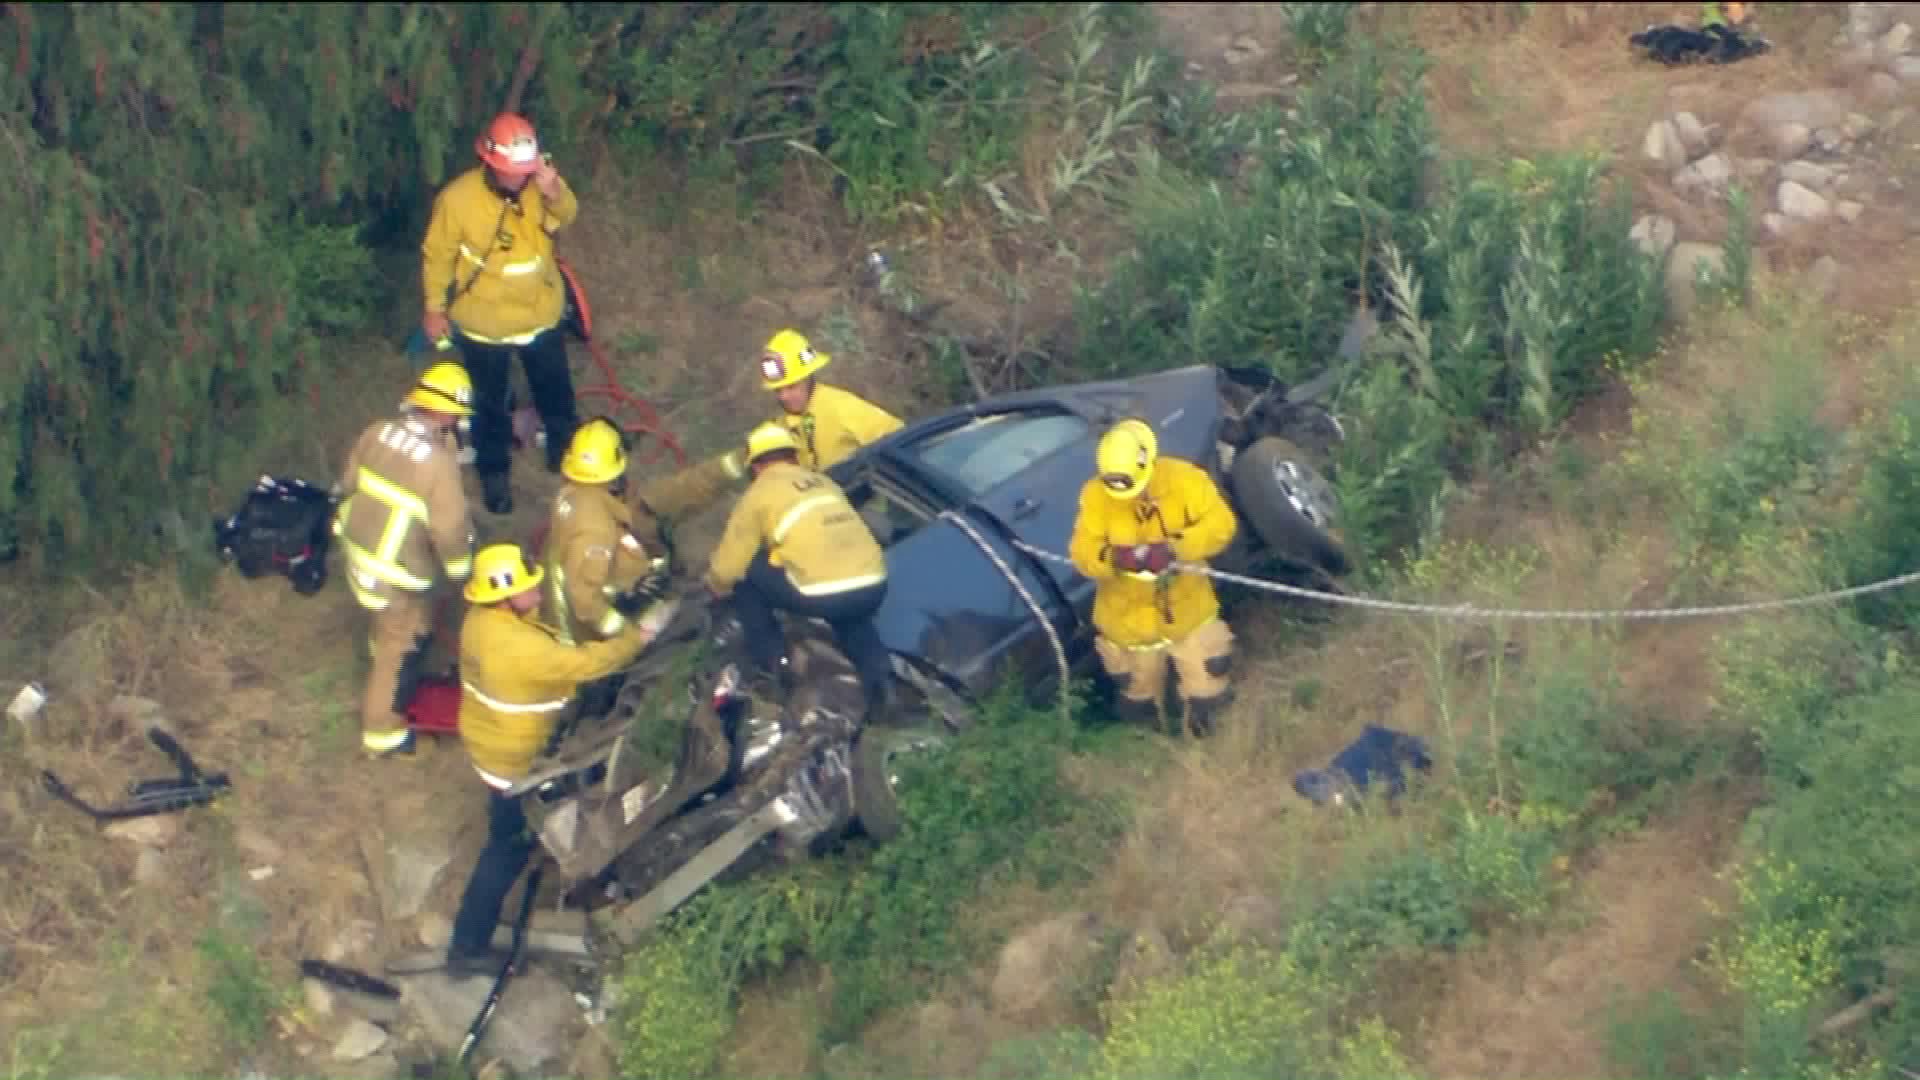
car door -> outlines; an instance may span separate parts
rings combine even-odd
[[[999,677],[981,668],[1013,664],[1044,683],[1054,679],[1058,667],[1048,635],[1007,577],[1010,572],[1043,611],[1074,659],[1090,590],[1077,606],[1066,584],[1079,585],[1077,573],[1069,566],[1053,566],[1020,552],[1009,540],[1016,535],[1062,553],[1071,527],[1077,488],[1063,497],[1051,489],[1073,472],[1073,447],[1086,441],[1088,424],[1062,409],[1038,408],[962,418],[916,442],[893,449],[894,466],[967,523],[968,529],[935,519],[913,543],[902,545],[893,573],[913,573],[916,581],[938,579],[938,585],[914,586],[948,597],[939,604],[939,641],[966,641],[966,646],[937,648],[941,669],[967,668],[966,682]]]

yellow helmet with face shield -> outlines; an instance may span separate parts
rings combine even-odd
[[[1158,452],[1157,436],[1146,421],[1136,418],[1128,418],[1118,422],[1101,437],[1096,450],[1096,463],[1099,475],[1107,493],[1117,499],[1132,499],[1145,489],[1152,475]]]

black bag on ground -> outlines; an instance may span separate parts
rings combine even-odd
[[[216,545],[222,557],[232,562],[243,576],[253,578],[272,573],[285,574],[299,595],[318,593],[326,581],[326,559],[331,537],[332,499],[325,490],[301,480],[262,476],[233,515],[214,524]]]

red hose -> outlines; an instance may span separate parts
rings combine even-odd
[[[589,353],[605,382],[575,389],[577,400],[605,399],[611,403],[605,414],[614,418],[629,434],[651,436],[659,445],[645,454],[636,454],[634,460],[642,465],[658,460],[658,447],[664,447],[673,457],[677,465],[684,467],[687,463],[687,457],[679,441],[664,425],[657,412],[647,400],[625,389],[597,341],[590,338],[586,343]],[[622,421],[617,414],[623,409],[637,414],[637,419]]]

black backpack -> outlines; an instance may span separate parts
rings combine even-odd
[[[286,575],[299,595],[311,595],[324,587],[334,501],[326,491],[301,480],[262,476],[233,515],[214,524],[216,545],[223,559],[230,560],[244,577],[253,578],[274,572]]]

